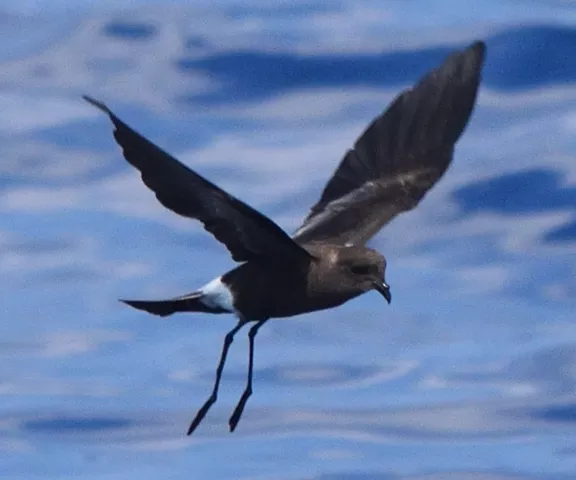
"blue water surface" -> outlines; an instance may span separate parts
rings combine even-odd
[[[480,480],[575,479],[576,472],[576,5],[560,0],[460,2],[455,0],[294,2],[282,1],[76,1],[0,1],[0,274],[0,479],[11,479]],[[80,99],[86,93],[104,101],[125,121],[201,173],[276,220],[288,232],[296,228],[347,148],[393,97],[454,50],[484,38],[488,51],[481,92],[471,123],[457,147],[453,166],[417,209],[394,220],[371,244],[386,254],[394,299],[390,307],[376,294],[367,294],[337,309],[269,323],[257,337],[254,393],[236,433],[229,434],[226,422],[244,386],[247,360],[247,332],[239,334],[231,350],[218,402],[192,437],[184,436],[188,424],[210,390],[223,336],[234,324],[233,317],[192,314],[159,319],[119,304],[117,298],[160,298],[190,291],[233,266],[226,250],[197,224],[163,209],[120,155],[107,118]]]

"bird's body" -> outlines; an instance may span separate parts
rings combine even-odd
[[[291,237],[271,220],[240,200],[232,196],[183,164],[129,127],[104,104],[89,97],[84,98],[109,116],[115,127],[114,135],[127,161],[139,170],[143,181],[165,207],[183,216],[200,220],[208,231],[228,248],[233,260],[241,264],[190,294],[166,300],[123,300],[129,305],[163,317],[178,312],[234,313],[239,318],[238,324],[226,335],[212,393],[191,424],[187,434],[194,431],[216,399],[220,380],[227,353],[235,335],[247,322],[255,322],[249,331],[249,362],[247,386],[229,422],[231,431],[235,429],[252,389],[254,339],[259,328],[271,318],[282,318],[334,307],[370,290],[376,290],[390,303],[390,289],[385,281],[386,261],[381,254],[365,246],[366,242],[396,215],[414,208],[446,171],[452,159],[455,144],[465,129],[475,104],[486,47],[482,42],[476,42],[468,48],[450,55],[439,67],[422,77],[415,86],[400,93],[386,110],[373,121],[346,153],[315,204],[299,229]]]
[[[375,250],[364,247],[328,245],[302,245],[313,256],[309,261],[296,265],[281,261],[274,263],[248,261],[220,276],[190,294],[161,301],[124,301],[132,306],[162,316],[178,312],[234,313],[245,322],[258,321],[273,318],[283,318],[335,307],[367,291],[374,289],[373,278],[384,277],[385,259]],[[350,267],[358,269],[366,268],[365,281],[350,281],[349,271]]]

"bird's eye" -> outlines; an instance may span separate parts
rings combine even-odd
[[[356,275],[367,275],[371,273],[372,269],[372,267],[367,265],[354,265],[350,267],[351,272]]]

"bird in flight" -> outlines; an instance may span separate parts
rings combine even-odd
[[[87,96],[82,98],[108,115],[114,126],[114,136],[126,160],[140,171],[142,181],[165,207],[182,216],[199,220],[207,231],[227,247],[233,260],[239,265],[189,294],[164,300],[121,300],[126,304],[155,315],[166,316],[179,312],[232,313],[239,321],[225,336],[212,392],[191,423],[187,435],[193,433],[217,398],[220,381],[229,348],[237,332],[248,323],[253,323],[248,332],[249,344],[247,385],[229,420],[230,432],[235,430],[252,390],[255,336],[268,319],[287,317],[335,307],[368,291],[376,290],[390,303],[392,294],[385,279],[386,261],[383,255],[364,244],[398,214],[413,209],[446,171],[452,159],[455,145],[467,125],[475,104],[486,48],[483,42],[477,41],[465,49],[452,54],[439,66],[422,77],[415,86],[400,93],[383,113],[374,119],[343,157],[318,200],[295,233],[290,236],[270,219],[200,175],[142,136],[117,117],[105,104]]]

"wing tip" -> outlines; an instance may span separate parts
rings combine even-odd
[[[484,40],[475,40],[467,49],[468,51],[472,51],[473,52],[477,55],[482,57],[485,53],[487,48],[486,44]]]
[[[477,96],[480,88],[487,47],[483,40],[476,40],[467,47],[448,57],[433,73],[437,75],[434,80],[437,84],[436,87],[441,94],[439,97],[446,108],[439,109],[437,104],[435,108],[437,113],[446,116],[446,122],[442,136],[446,145],[456,143],[463,133],[469,121],[476,104]],[[430,74],[420,82],[424,82],[432,76]]]
[[[97,100],[90,96],[85,94],[81,96],[85,101],[107,114],[112,116],[112,113],[110,109],[102,102]]]
[[[455,68],[461,69],[465,76],[475,77],[479,78],[484,64],[487,48],[486,43],[482,40],[476,40],[466,48],[455,55],[455,63],[460,66]]]

